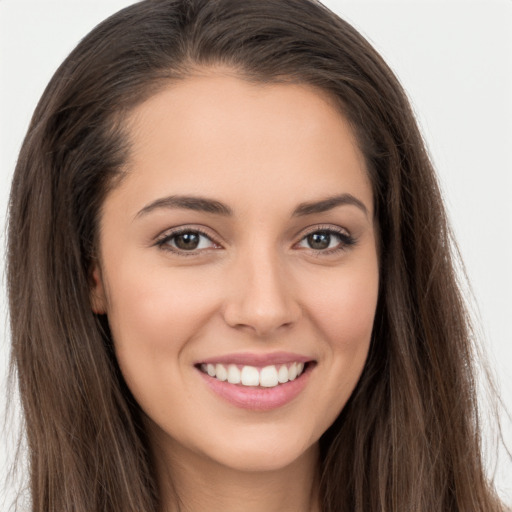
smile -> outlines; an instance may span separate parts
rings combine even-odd
[[[269,411],[287,405],[300,395],[309,381],[310,376],[317,364],[315,360],[300,355],[287,353],[275,353],[266,355],[244,354],[234,354],[198,362],[195,366],[199,375],[210,390],[218,397],[236,407],[256,411]]]
[[[255,387],[260,386],[266,388],[271,388],[293,381],[303,373],[305,366],[304,362],[292,362],[292,363],[276,365],[270,365],[260,368],[248,365],[224,364],[218,363],[214,364],[210,363],[200,365],[200,370],[204,373],[222,382],[226,381],[231,384],[237,384],[242,386]]]

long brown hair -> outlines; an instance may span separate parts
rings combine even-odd
[[[340,416],[321,438],[321,492],[323,512],[402,511],[497,511],[502,509],[486,479],[482,463],[471,333],[467,314],[455,276],[451,237],[435,176],[408,101],[398,81],[374,49],[352,27],[315,0],[148,0],[132,5],[109,18],[88,34],[55,73],[36,109],[19,156],[11,190],[8,241],[8,282],[13,355],[25,417],[29,455],[32,508],[33,512],[150,512],[159,508],[158,493],[140,411],[121,377],[113,352],[107,317],[92,314],[90,303],[90,270],[97,252],[98,222],[104,197],[123,177],[122,168],[130,152],[123,121],[132,109],[169,82],[186,78],[195,69],[222,63],[245,79],[258,82],[308,83],[330,93],[354,129],[371,178],[380,235],[381,288],[370,351],[361,379]]]

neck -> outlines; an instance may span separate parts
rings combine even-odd
[[[227,467],[212,460],[192,452],[182,453],[186,448],[173,446],[172,452],[166,453],[166,449],[155,450],[155,461],[161,500],[161,512],[197,512],[207,510],[211,512],[262,512],[276,512],[284,510],[293,510],[297,512],[319,512],[318,449],[316,444],[286,467],[262,471],[245,471]]]

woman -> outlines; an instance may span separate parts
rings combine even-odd
[[[33,510],[502,510],[484,476],[481,463],[469,328],[451,262],[449,232],[434,175],[404,93],[380,57],[353,29],[317,3],[302,1],[195,2],[143,1],[112,17],[88,35],[58,70],[38,106],[20,155],[11,191],[8,276],[13,347],[28,432]]]

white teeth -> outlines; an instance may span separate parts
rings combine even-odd
[[[241,373],[241,383],[246,386],[259,386],[259,373],[256,367],[249,366],[243,366]]]
[[[216,374],[216,378],[221,381],[226,381],[228,377],[228,374],[226,368],[221,364],[216,364],[215,370]]]
[[[265,367],[261,370],[259,379],[261,387],[274,387],[278,385],[278,373],[274,365]]]
[[[228,382],[232,384],[236,384],[240,383],[241,379],[241,373],[237,366],[231,363],[228,367],[227,374],[227,378]]]
[[[225,365],[220,363],[214,364],[209,363],[200,365],[201,371],[221,381],[226,381],[232,384],[240,384],[244,386],[258,386],[270,388],[296,379],[304,370],[304,363],[297,363],[295,362],[287,365],[285,364],[277,365],[279,369],[274,365],[270,365],[260,369],[253,366],[243,366],[240,371],[238,366],[234,364]]]
[[[278,382],[280,383],[284,383],[288,382],[288,369],[286,365],[282,365],[279,369],[278,374]]]

